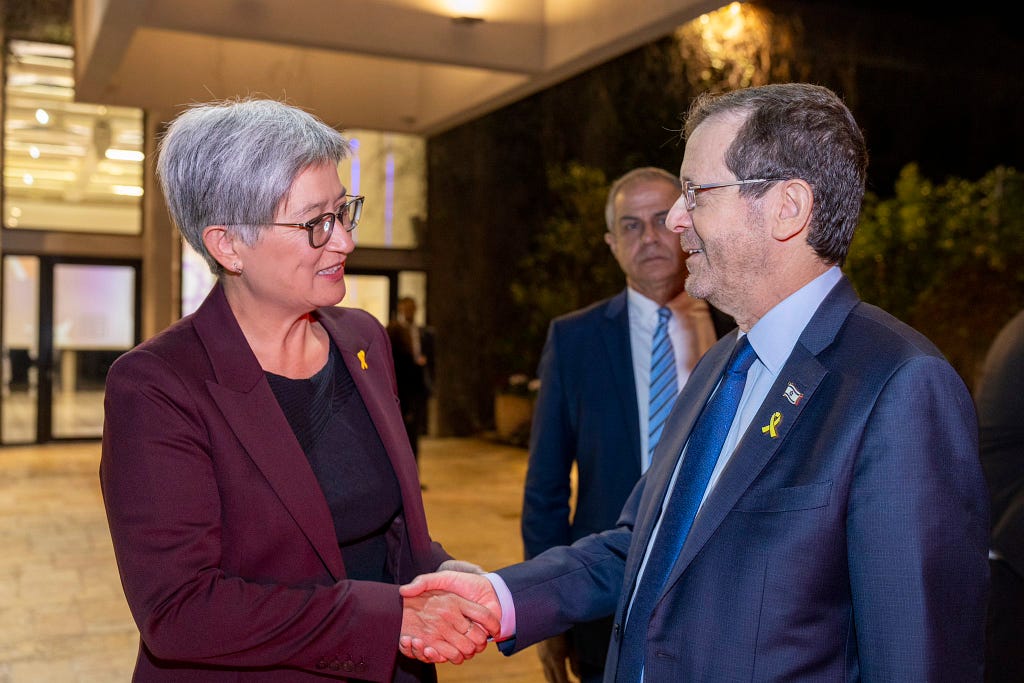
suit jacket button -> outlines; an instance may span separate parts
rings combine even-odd
[[[350,673],[354,671],[355,667],[354,663],[350,660],[346,660],[342,666],[342,670]]]
[[[341,665],[339,661],[338,660],[334,660],[330,662],[329,667],[332,670],[337,671],[341,669]]]
[[[325,658],[323,658],[317,662],[316,667],[316,668],[320,669],[324,669],[328,667],[328,663]]]

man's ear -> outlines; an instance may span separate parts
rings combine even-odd
[[[782,181],[781,193],[778,202],[774,205],[775,211],[772,237],[780,241],[786,241],[802,233],[809,226],[814,200],[813,192],[808,183],[800,178]]]
[[[604,240],[611,250],[613,254],[615,254],[616,244],[614,235],[609,231],[604,232]]]
[[[244,265],[235,247],[237,237],[222,225],[212,225],[206,227],[203,232],[203,242],[208,252],[221,266],[226,271],[240,273]]]

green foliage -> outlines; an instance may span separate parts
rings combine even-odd
[[[925,334],[941,349],[969,386],[973,385],[990,343],[1003,324],[1024,306],[1024,173],[1000,166],[976,181],[952,177],[938,184],[923,177],[916,164],[908,164],[901,172],[889,199],[870,193],[866,196],[859,225],[844,269],[864,300],[881,307]],[[518,265],[523,278],[510,284],[521,328],[508,337],[515,345],[504,354],[514,372],[533,373],[551,319],[611,295],[623,287],[623,276],[603,239],[607,179],[602,170],[576,163],[548,170],[547,180],[554,207],[541,229],[534,233],[530,251]]]
[[[925,333],[941,349],[968,384],[973,384],[985,353],[998,329],[1024,305],[1024,175],[1012,168],[997,167],[976,182],[952,177],[938,185],[922,177],[915,163],[903,167],[892,198],[882,199],[870,193],[865,199],[860,222],[845,268],[863,299],[881,307]]]
[[[603,238],[606,231],[604,213],[608,182],[604,171],[574,162],[566,166],[549,169],[547,175],[548,189],[555,206],[541,228],[533,233],[530,251],[520,262],[518,270],[524,276],[510,284],[512,297],[519,311],[516,319],[524,322],[518,356],[521,372],[534,373],[550,320],[562,314],[580,308],[612,294],[624,286],[624,278]]]

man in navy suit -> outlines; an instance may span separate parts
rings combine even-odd
[[[605,240],[625,276],[627,288],[615,296],[553,320],[550,326],[539,369],[541,384],[532,424],[521,526],[526,560],[552,547],[569,544],[589,534],[612,528],[634,485],[650,464],[649,411],[652,348],[661,306],[669,309],[668,332],[676,374],[669,390],[674,397],[701,355],[735,323],[685,292],[686,267],[677,235],[666,228],[665,219],[681,192],[681,180],[661,168],[643,167],[631,170],[612,183],[607,196]],[[537,645],[548,683],[567,683],[567,664],[583,683],[601,682],[612,624],[610,617],[578,625]],[[577,467],[576,507],[570,511],[572,465]]]
[[[582,622],[613,613],[615,624],[604,680],[655,683],[690,681],[982,681],[988,578],[988,495],[979,460],[977,419],[969,391],[952,367],[926,338],[882,310],[860,301],[840,269],[854,235],[865,184],[867,156],[864,138],[845,104],[829,89],[807,84],[776,84],[697,98],[687,116],[682,195],[666,219],[687,254],[687,292],[734,316],[740,330],[723,338],[699,361],[675,404],[648,470],[635,487],[616,527],[486,576],[443,572],[421,577],[400,591],[409,596],[429,588],[453,590],[501,614],[500,648],[508,654]],[[754,363],[735,373],[745,383],[724,429],[724,444],[709,451],[695,445],[706,433],[693,427],[736,348],[750,346]],[[676,554],[650,553],[661,529],[676,526],[674,489],[690,485],[676,474],[689,458],[709,458],[713,468],[697,499],[698,511]],[[442,659],[430,641],[402,636],[402,652],[435,662]],[[662,569],[666,577],[652,603],[635,598],[634,589]]]

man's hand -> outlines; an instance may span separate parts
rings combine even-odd
[[[427,590],[412,596],[403,596],[403,613],[399,646],[403,655],[434,663],[449,661],[455,664],[459,664],[485,649],[489,634],[500,630],[500,619],[485,607],[454,594],[443,591]]]
[[[454,635],[451,628],[441,627],[425,634],[412,629],[406,630],[404,619],[399,645],[401,654],[427,662],[451,661],[456,664],[484,649],[488,637],[500,635],[501,608],[497,596],[488,579],[476,573],[443,571],[437,573],[420,575],[409,584],[400,587],[400,593],[407,604],[412,600],[426,596],[443,597],[459,601],[462,617],[454,617],[457,622]],[[465,650],[466,640],[472,636],[474,647],[471,654]],[[466,634],[467,621],[476,623]],[[451,616],[443,620],[452,626]],[[477,649],[476,643],[481,636],[482,642]]]
[[[572,679],[569,678],[567,665],[571,667],[570,651],[568,638],[564,633],[542,641],[537,644],[539,658],[542,664],[543,672],[547,683],[572,683]],[[574,669],[573,674],[578,673]]]

